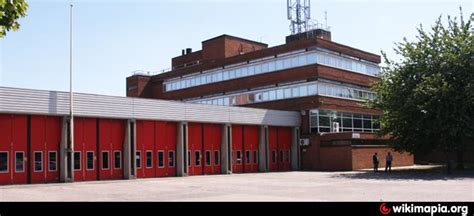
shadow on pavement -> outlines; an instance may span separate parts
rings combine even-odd
[[[338,174],[333,176],[333,178],[344,178],[355,179],[390,180],[419,180],[423,181],[438,180],[449,180],[470,179],[474,179],[474,167],[468,167],[464,170],[453,170],[453,174],[447,175],[445,167],[432,167],[434,168],[422,169],[407,169],[393,170],[390,172],[384,172],[383,169],[376,173],[372,171],[364,171]]]

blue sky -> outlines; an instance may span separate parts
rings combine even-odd
[[[74,90],[78,92],[125,96],[125,79],[135,70],[154,71],[170,67],[172,57],[180,55],[182,49],[188,47],[197,50],[201,48],[201,41],[223,34],[228,34],[263,42],[273,46],[284,43],[285,36],[289,34],[289,23],[286,19],[286,0],[143,0],[77,0],[73,1],[49,0],[26,0],[29,4],[28,16],[20,20],[21,27],[18,32],[9,32],[0,42],[0,86],[69,91],[69,3],[74,3]],[[414,39],[417,27],[420,23],[427,27],[431,26],[439,15],[459,16],[459,6],[462,6],[465,18],[474,10],[472,0],[379,0],[375,1],[361,0],[326,0],[322,1],[312,0],[312,18],[324,22],[324,11],[328,11],[328,24],[331,28],[333,41],[378,54],[384,49],[391,57],[395,57],[392,51],[393,43],[401,41],[403,37]]]

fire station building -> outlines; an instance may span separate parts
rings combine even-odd
[[[363,107],[364,102],[376,96],[369,88],[379,70],[380,56],[333,42],[329,31],[318,29],[288,36],[285,44],[273,47],[263,43],[228,35],[222,35],[202,42],[202,50],[193,52],[190,48],[183,50],[181,55],[171,59],[172,70],[157,74],[135,74],[127,78],[127,97],[121,97],[74,93],[74,119],[69,118],[70,97],[68,93],[62,92],[0,87],[0,185],[160,177],[302,170],[352,170],[372,167],[371,155],[377,152],[383,165],[385,154],[390,150],[393,154],[393,166],[413,165],[413,156],[405,153],[394,152],[386,145],[387,137],[379,137],[375,134],[380,128],[377,120],[383,112]]]
[[[0,185],[11,184],[43,183],[160,177],[279,171],[299,170],[298,139],[300,120],[298,112],[235,107],[230,107],[146,99],[84,94],[74,94],[74,108],[73,133],[70,133],[69,106],[69,93],[0,87]],[[269,152],[278,152],[282,157],[273,162]],[[69,142],[71,134],[75,142]]]
[[[331,32],[321,29],[316,29],[307,32],[286,36],[286,44],[270,47],[263,43],[228,35],[222,35],[202,42],[202,50],[194,51],[187,49],[182,50],[182,55],[172,58],[170,71],[158,74],[136,74],[127,78],[127,97],[134,97],[171,100],[218,106],[247,107],[293,111],[298,112],[301,122],[298,141],[301,147],[301,170],[350,170],[373,167],[371,157],[377,151],[383,165],[386,153],[391,151],[394,156],[393,166],[413,165],[413,155],[395,152],[386,146],[387,137],[377,137],[376,132],[381,128],[377,120],[383,111],[364,107],[364,102],[376,96],[370,90],[371,84],[378,79],[375,75],[379,72],[381,56],[331,41]],[[275,163],[285,158],[284,152],[270,151],[270,164]],[[270,140],[283,132],[277,128],[269,128]],[[233,128],[232,133],[241,133]]]

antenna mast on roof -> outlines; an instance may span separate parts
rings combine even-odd
[[[310,27],[309,23],[311,19],[310,10],[310,0],[287,0],[287,16],[291,23],[290,24],[290,28],[291,34],[296,34],[308,31]]]

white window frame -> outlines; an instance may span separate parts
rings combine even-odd
[[[151,150],[146,150],[145,153],[145,167],[146,169],[150,169],[153,168],[153,151]],[[150,166],[148,166],[149,152],[151,156],[150,160],[151,160]]]
[[[175,167],[177,165],[175,165],[176,163],[176,159],[175,161],[176,154],[174,150],[170,150],[169,152],[168,150],[168,167]],[[173,155],[173,156],[172,160],[170,160],[169,154],[172,153]],[[170,165],[170,161],[174,161],[173,162],[173,165],[172,166]]]
[[[214,158],[213,163],[214,165],[219,166],[220,164],[220,151],[218,150],[214,150],[214,153],[213,158],[214,156],[213,160]],[[216,159],[215,161],[216,155],[215,154],[217,153],[218,163],[216,163]]]
[[[100,160],[101,166],[101,170],[110,170],[111,161],[110,158],[111,160],[110,155],[110,151],[106,150],[107,151],[101,151],[101,162]],[[104,153],[107,153],[107,168],[104,168]]]
[[[205,166],[208,167],[212,166],[213,163],[212,162],[213,157],[212,152],[213,151],[207,150],[205,152]],[[209,158],[207,156],[208,152],[209,154]],[[209,164],[206,162],[208,162],[207,160],[209,159]]]
[[[242,164],[242,160],[243,156],[242,158],[243,154],[242,156],[242,151],[240,150],[236,150],[236,162],[238,165]],[[240,154],[240,159],[239,156],[239,152]]]
[[[15,173],[24,173],[25,171],[25,159],[24,161],[25,156],[25,152],[23,151],[15,151]],[[22,166],[23,170],[22,171],[18,171],[17,168],[17,153],[22,153],[23,156],[21,160],[22,160]],[[7,168],[8,170],[8,167]]]
[[[202,157],[201,152],[200,150],[196,150],[194,156],[195,154],[195,161],[194,159],[195,165],[194,163],[195,167],[201,167],[202,165],[202,159],[201,161]],[[199,153],[199,158],[196,158],[196,152]],[[195,162],[197,162],[196,159],[200,160],[199,161],[199,165]]]
[[[93,151],[86,151],[86,169],[87,171],[91,171],[95,170],[95,152]],[[92,169],[89,169],[88,164],[89,160],[88,162],[88,157],[89,153],[92,153]]]
[[[164,168],[165,166],[165,151],[161,150],[159,151],[157,151],[157,167],[160,168]],[[162,164],[160,167],[160,158],[159,156],[161,152],[163,156],[162,159]]]
[[[74,157],[73,165],[74,171],[82,171],[82,152],[80,151],[75,151],[73,152],[74,156],[73,159]],[[79,169],[76,169],[75,167],[76,153],[80,154],[79,155]],[[50,171],[52,170],[49,170],[49,166],[48,169],[48,171]],[[48,158],[49,156],[49,151],[48,153]],[[48,161],[48,165],[49,165],[49,159]]]
[[[136,166],[139,170],[140,169],[142,168],[142,164],[141,166],[143,160],[142,159],[142,154],[141,150],[139,150],[135,152],[135,160]],[[137,157],[137,153],[139,156],[140,157]],[[136,161],[139,160],[139,162]]]
[[[7,164],[6,162],[7,167],[6,171],[0,171],[0,173],[9,173],[10,169],[9,170],[10,166],[10,163],[9,158],[10,160],[9,156],[10,156],[8,151],[0,151],[0,153],[6,153],[6,158]]]
[[[34,164],[33,168],[34,172],[43,172],[44,170],[44,166],[43,161],[44,163],[43,151],[33,151],[33,163],[34,161],[33,166]],[[36,153],[40,153],[41,157],[41,170],[36,170]]]
[[[113,164],[113,169],[116,170],[122,169],[122,151],[116,150],[114,151]],[[118,151],[119,155],[120,161],[118,169],[115,165],[116,163],[116,159],[115,155]]]

